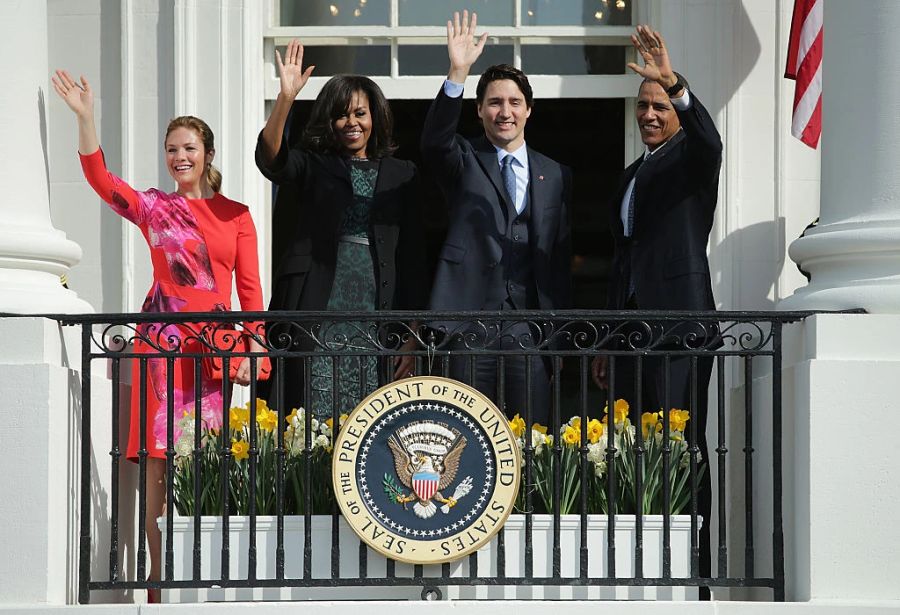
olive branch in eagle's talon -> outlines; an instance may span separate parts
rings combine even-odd
[[[405,503],[416,501],[418,498],[414,495],[404,493],[397,484],[391,474],[385,473],[382,481],[384,490],[385,493],[391,502],[401,504],[406,509]]]

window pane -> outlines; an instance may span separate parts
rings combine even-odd
[[[520,0],[522,8],[522,25],[632,25],[632,6],[633,0]]]
[[[386,45],[358,46],[304,46],[303,66],[315,65],[313,76],[330,76],[338,74],[360,74],[370,76],[390,76],[390,46]],[[279,47],[279,52],[284,58],[285,48]]]
[[[624,74],[626,66],[626,48],[621,46],[567,45],[523,45],[521,50],[522,56],[522,70],[528,74],[591,75],[614,74]]]
[[[449,62],[446,45],[433,45],[401,45],[398,49],[399,71],[401,75],[446,75],[449,68]],[[471,69],[470,74],[475,75],[479,74],[489,66],[503,63],[512,64],[514,59],[513,45],[486,45],[482,54]]]
[[[477,13],[479,26],[510,26],[514,24],[514,0],[399,0],[399,26],[444,26],[456,10],[461,13],[464,9]]]
[[[390,7],[390,0],[280,0],[280,26],[326,26],[389,25]]]

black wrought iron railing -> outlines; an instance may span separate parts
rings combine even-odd
[[[294,598],[318,588],[421,588],[422,598],[486,588],[655,588],[770,587],[774,600],[784,600],[784,542],[782,516],[782,326],[807,314],[783,312],[696,312],[517,311],[458,313],[300,313],[106,314],[58,317],[64,325],[81,327],[81,489],[79,602],[90,603],[91,591],[120,589],[207,590],[290,587]],[[391,379],[402,356],[414,356],[414,374],[493,380],[485,393],[510,415],[522,449],[522,483],[516,513],[488,548],[459,563],[425,566],[380,560],[344,526],[330,490],[330,449],[351,402]],[[160,580],[148,580],[151,553],[145,540],[149,459],[156,444],[162,452],[166,476]],[[136,434],[137,484],[123,487],[123,474],[134,470],[125,460],[120,412],[130,372]],[[275,376],[265,382],[251,378],[246,405],[234,403],[229,369],[249,357],[251,375],[261,362],[270,362]],[[98,525],[95,492],[100,488],[91,462],[103,453],[111,454],[103,525]],[[510,407],[509,364],[527,358],[515,391],[521,407]],[[110,443],[91,440],[93,422],[109,422]],[[107,574],[97,575],[98,544],[109,545]],[[225,377],[211,385],[206,364],[214,354]],[[536,407],[536,382],[546,378],[549,407]],[[162,408],[163,424],[153,425],[152,407]],[[687,528],[682,544],[673,538],[679,522]],[[138,511],[122,511],[121,503],[137,499]],[[226,343],[213,343],[214,331],[227,331]],[[246,322],[263,323],[254,332],[239,329]],[[184,541],[176,537],[179,523],[187,527]],[[605,371],[606,390],[593,381]],[[259,346],[241,345],[250,336]]]

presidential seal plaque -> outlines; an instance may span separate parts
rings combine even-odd
[[[344,518],[364,542],[386,557],[411,564],[439,564],[459,559],[486,545],[507,520],[519,489],[521,458],[514,434],[501,411],[478,391],[458,381],[436,377],[418,377],[396,381],[370,394],[348,416],[334,444],[332,475],[335,495]]]

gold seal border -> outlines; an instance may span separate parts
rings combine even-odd
[[[487,544],[502,527],[511,512],[518,492],[521,473],[521,455],[511,428],[506,418],[493,402],[478,391],[460,381],[434,376],[402,379],[381,387],[368,396],[350,413],[334,443],[332,473],[334,493],[342,514],[355,533],[371,548],[388,558],[411,564],[438,564],[451,562],[467,556]],[[419,540],[396,534],[370,515],[361,495],[355,469],[360,445],[376,420],[397,407],[419,401],[443,403],[465,413],[484,430],[492,444],[495,467],[495,486],[482,513],[458,533],[432,540]],[[510,484],[502,484],[501,475],[511,475]]]

